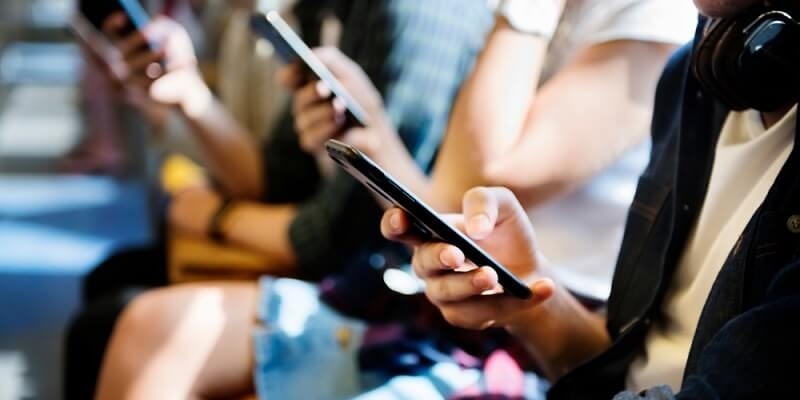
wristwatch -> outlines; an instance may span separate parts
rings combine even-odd
[[[493,9],[496,15],[505,19],[514,30],[524,33],[542,37],[548,40],[552,38],[555,33],[559,23],[563,9],[563,0],[487,0],[490,8]]]
[[[209,236],[214,242],[221,243],[225,243],[225,235],[222,229],[222,223],[227,214],[230,212],[234,204],[233,200],[229,197],[224,197],[219,206],[211,218],[209,225]]]

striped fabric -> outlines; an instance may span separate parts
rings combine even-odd
[[[340,0],[350,5],[335,8],[346,10],[341,49],[362,67],[383,95],[387,110],[405,144],[421,167],[429,170],[446,127],[449,113],[455,94],[470,70],[493,21],[491,13],[483,0]],[[266,149],[267,202],[301,202],[297,216],[290,226],[290,238],[301,270],[309,276],[321,277],[340,269],[352,255],[367,248],[377,251],[387,244],[379,235],[377,228],[381,211],[369,193],[345,173],[340,172],[330,179],[322,179],[313,158],[299,150],[290,115],[286,115]]]

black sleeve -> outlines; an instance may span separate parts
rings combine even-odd
[[[293,121],[291,113],[287,111],[283,113],[275,129],[263,149],[265,188],[263,200],[268,203],[296,203],[304,201],[312,197],[321,181],[320,173],[314,157],[302,150],[293,127]]]
[[[699,353],[695,364],[688,367],[682,390],[677,394],[676,399],[762,399],[793,398],[797,396],[798,362],[800,358],[800,263],[795,263],[781,270],[772,281],[763,301],[726,323],[723,327]]]
[[[781,271],[774,279],[763,302],[727,322],[701,350],[693,364],[689,366],[680,392],[674,398],[668,388],[660,387],[639,395],[628,392],[620,393],[613,400],[650,400],[673,399],[681,400],[754,399],[776,399],[795,398],[797,394],[797,364],[800,359],[800,291],[800,264],[794,264]]]

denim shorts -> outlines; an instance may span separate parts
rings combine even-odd
[[[260,399],[303,400],[332,400],[347,399],[370,400],[442,400],[480,384],[484,377],[481,370],[460,367],[457,363],[441,362],[413,376],[387,376],[377,373],[363,373],[358,368],[358,351],[367,327],[363,322],[345,317],[319,300],[319,291],[315,285],[303,281],[265,277],[260,280],[260,301],[258,309],[259,326],[253,332],[255,364],[254,379],[257,393]],[[531,399],[543,399],[547,384],[533,374],[525,374],[525,397]]]

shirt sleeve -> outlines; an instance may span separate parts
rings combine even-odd
[[[353,0],[350,15],[345,24],[341,49],[362,67],[383,96],[387,111],[404,143],[420,167],[429,170],[447,123],[453,97],[471,67],[492,22],[491,14],[484,0],[468,0],[456,2],[448,0],[427,0],[423,2],[411,0]],[[346,173],[338,172],[330,179],[323,181],[315,195],[309,200],[301,204],[289,230],[289,237],[301,271],[307,276],[320,277],[340,269],[348,256],[358,249],[377,248],[387,243],[380,237],[379,224],[382,211],[370,193]]]
[[[697,21],[697,12],[696,8],[691,0],[592,0],[584,3],[574,19],[575,28],[572,33],[584,46],[618,40],[635,40],[677,44],[684,44],[693,38]]]
[[[299,144],[299,140],[294,130],[292,115],[287,111],[282,114],[276,126],[263,149],[265,188],[263,200],[268,203],[297,203],[307,200],[313,196],[321,180],[321,175],[315,160],[312,156],[302,150]]]

